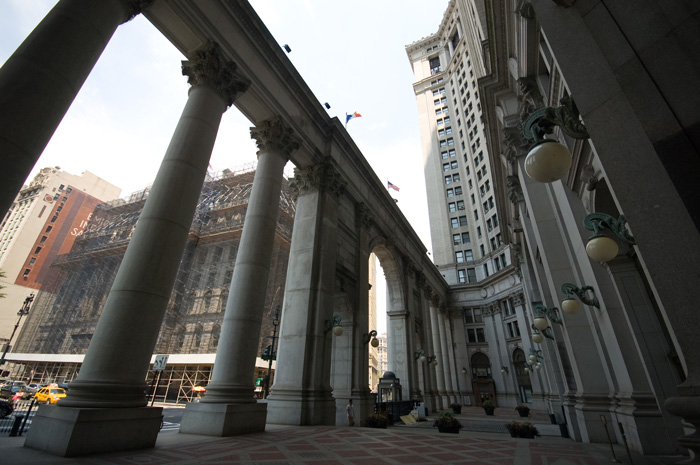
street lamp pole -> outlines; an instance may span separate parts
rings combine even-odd
[[[269,337],[273,340],[269,347],[268,360],[268,370],[265,382],[264,398],[268,397],[270,389],[271,370],[273,358],[276,359],[275,352],[275,342],[278,337],[276,335],[279,324],[279,319],[280,307],[278,304],[276,308],[276,313],[272,323],[273,325],[273,335]]]
[[[20,324],[21,320],[23,316],[29,314],[30,306],[34,298],[34,294],[30,294],[25,300],[23,306],[18,312],[19,317],[14,327],[13,331],[0,359],[0,365],[3,365],[5,362],[5,358],[8,351],[13,338]]]

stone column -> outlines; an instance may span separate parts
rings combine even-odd
[[[60,0],[0,69],[0,151],[3,155],[3,169],[0,175],[0,215],[6,212],[58,126],[118,26],[134,17],[153,1],[105,0],[97,2],[87,0]]]
[[[251,128],[251,136],[256,140],[258,147],[258,162],[234,269],[211,381],[201,402],[187,405],[181,424],[180,432],[213,436],[227,436],[244,433],[264,431],[266,416],[266,404],[257,402],[254,396],[253,378],[270,265],[284,168],[291,153],[301,145],[294,133],[280,117],[274,117]]]
[[[295,169],[295,176],[290,186],[298,197],[285,291],[284,311],[281,326],[275,382],[268,400],[269,409],[268,418],[273,423],[300,425],[335,425],[335,404],[330,383],[332,333],[330,325],[334,312],[336,269],[338,201],[344,189],[344,181],[328,161],[305,169]]]
[[[427,364],[426,369],[434,371],[437,387],[436,397],[437,403],[437,408],[439,409],[448,407],[450,403],[446,391],[444,372],[444,366],[442,352],[442,347],[440,338],[439,321],[440,316],[438,308],[435,306],[430,306],[430,315],[432,334],[432,343],[434,354],[426,353],[426,356],[432,355],[436,355],[438,363],[437,367],[433,367]]]
[[[441,356],[438,356],[439,368],[441,365],[445,384],[445,391],[449,404],[455,401],[455,393],[452,374],[452,367],[450,361],[450,349],[446,325],[449,325],[449,322],[445,323],[447,318],[444,313],[439,313],[438,316],[440,348]]]
[[[183,62],[183,72],[192,86],[189,97],[111,289],[78,377],[70,385],[69,395],[55,407],[45,408],[37,414],[25,445],[60,455],[72,455],[153,446],[160,427],[161,408],[137,408],[146,406],[146,376],[164,314],[170,297],[205,176],[223,112],[232,104],[237,94],[247,88],[247,82],[236,76],[235,65],[223,61],[215,45],[197,53],[195,60]],[[56,435],[54,430],[60,423],[62,434]]]

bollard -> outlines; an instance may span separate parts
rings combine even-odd
[[[20,415],[16,415],[10,432],[9,435],[10,437],[14,437],[18,436],[18,434],[23,418],[24,420],[24,415],[18,414]]]

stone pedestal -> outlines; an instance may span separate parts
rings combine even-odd
[[[79,456],[97,453],[148,448],[154,447],[160,428],[162,413],[161,407],[126,408],[74,408],[44,405],[40,407],[35,416],[32,426],[27,435],[24,446],[34,449],[65,457]]]
[[[186,412],[181,421],[180,433],[223,437],[264,431],[267,417],[267,405],[263,403],[235,404],[203,403],[192,403],[187,405]]]

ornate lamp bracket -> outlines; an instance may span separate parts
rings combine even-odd
[[[583,221],[583,226],[594,233],[590,239],[605,236],[603,232],[606,228],[611,231],[622,241],[630,245],[635,245],[636,243],[633,237],[628,232],[626,228],[626,220],[624,215],[620,215],[618,220],[607,214],[594,212],[586,216]]]
[[[341,321],[343,321],[339,315],[333,315],[332,319],[325,320],[324,325],[324,334],[329,332],[329,331],[333,330],[335,335],[341,335],[342,333]],[[340,334],[336,334],[335,328],[340,328]]]
[[[375,330],[373,330],[368,333],[363,335],[363,344],[368,344],[371,340],[377,336],[377,331]]]
[[[591,286],[585,286],[580,288],[570,283],[564,283],[561,287],[562,292],[566,294],[566,299],[573,299],[573,294],[579,297],[582,302],[590,306],[593,306],[600,309],[600,305],[598,300],[595,294],[595,289]],[[591,293],[593,297],[588,297],[587,291]]]
[[[541,318],[546,317],[551,321],[558,324],[563,324],[563,321],[559,315],[559,311],[557,307],[549,308],[541,304],[533,305],[533,311],[535,318]]]
[[[533,112],[527,119],[523,125],[523,134],[525,138],[535,141],[533,146],[545,141],[545,134],[552,133],[555,126],[559,126],[565,134],[576,139],[588,139],[589,135],[585,126],[581,122],[579,118],[580,114],[572,97],[563,97],[560,101],[561,106],[555,107],[553,106],[541,108]]]

